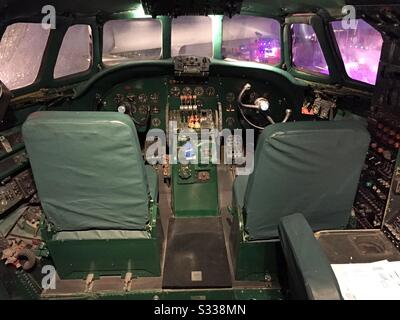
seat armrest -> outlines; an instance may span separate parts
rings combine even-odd
[[[278,229],[282,247],[286,262],[287,261],[289,286],[292,298],[296,299],[323,300],[337,300],[341,299],[340,290],[334,273],[326,256],[318,242],[315,238],[311,228],[302,214],[293,214],[282,218],[279,224]]]

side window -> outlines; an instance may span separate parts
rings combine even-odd
[[[112,20],[105,23],[103,30],[103,56],[102,60],[105,65],[114,65],[129,61],[151,60],[160,59],[162,49],[162,30],[161,21],[154,19],[137,19],[135,20]]]
[[[381,34],[370,25],[363,20],[359,20],[357,20],[357,27],[354,29],[344,29],[342,25],[341,21],[335,21],[331,23],[335,36],[348,76],[353,79],[374,85],[376,81],[383,41]]]
[[[40,23],[16,23],[7,27],[2,37],[0,44],[0,79],[10,90],[21,88],[29,85],[35,82],[40,68],[43,56],[47,43],[50,31],[43,29]]]
[[[292,63],[295,68],[301,71],[313,74],[322,75],[328,75],[329,71],[327,63],[324,56],[319,42],[315,32],[312,26],[307,24],[292,24]]]
[[[172,20],[171,46],[171,52],[172,56],[183,55],[194,55],[212,57],[212,21],[210,17],[206,16],[181,16]]]
[[[258,62],[272,65],[279,64],[281,59],[281,50],[280,25],[278,21],[270,18],[250,16],[238,15],[231,18],[224,18],[223,23],[223,32],[222,53],[225,58],[246,61]]]
[[[70,75],[79,73],[88,70],[92,64],[92,34],[90,26],[86,25],[74,25],[69,27],[64,37],[58,56],[54,71],[54,77],[55,79]]]

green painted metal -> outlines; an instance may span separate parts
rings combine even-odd
[[[61,299],[100,300],[281,300],[285,298],[280,289],[274,288],[232,288],[228,289],[216,289],[194,290],[142,290],[126,292],[119,292],[87,293],[62,295],[62,297],[55,295],[48,295],[43,299],[53,300],[63,298]]]
[[[222,49],[223,29],[223,16],[221,15],[213,15],[215,16],[211,16],[212,22],[213,20],[212,26],[213,30],[212,34],[213,52],[213,58],[218,59],[222,59]]]
[[[216,216],[219,215],[218,185],[217,178],[217,169],[215,165],[196,165],[192,164],[189,166],[191,173],[191,177],[187,179],[182,179],[180,176],[180,164],[172,165],[172,183],[173,205],[173,211],[176,217]],[[198,181],[197,174],[201,171],[207,171],[210,175],[210,180],[203,182]]]
[[[282,249],[279,240],[265,241],[248,241],[248,235],[245,230],[245,223],[243,214],[241,209],[237,208],[237,201],[234,197],[232,210],[233,218],[233,224],[231,229],[230,242],[231,246],[230,248],[233,261],[235,280],[247,280],[251,281],[256,280],[265,280],[267,277],[277,281],[278,276],[282,270],[284,263]]]
[[[95,277],[111,275],[118,275],[123,276],[128,272],[132,272],[134,276],[142,277],[157,276],[161,275],[161,246],[163,238],[159,236],[161,226],[158,220],[158,207],[154,204],[151,208],[151,219],[148,227],[148,231],[151,235],[151,239],[113,239],[91,240],[53,240],[53,232],[48,230],[48,226],[44,220],[42,224],[42,236],[53,260],[58,274],[63,279],[85,279],[89,273],[93,273]]]
[[[151,276],[159,276],[161,272],[160,265],[160,248],[158,239],[152,238],[150,239],[139,239],[85,240],[76,240],[56,241],[50,240],[46,242],[58,274],[63,279],[82,279],[86,278],[88,274],[93,273],[96,277],[110,275],[117,275],[124,276],[127,272],[131,272],[136,276],[142,277]]]

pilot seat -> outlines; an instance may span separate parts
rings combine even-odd
[[[160,242],[157,237],[158,195],[158,178],[154,168],[144,165],[134,123],[128,116],[115,112],[79,112],[45,111],[32,113],[23,125],[23,134],[38,192],[45,218],[42,229],[42,236],[54,262],[58,275],[62,278],[83,278],[90,274],[97,276],[106,275],[124,275],[129,272],[136,276],[160,276]]]
[[[281,123],[268,126],[260,135],[255,151],[253,172],[249,176],[242,175],[235,178],[233,189],[233,200],[234,226],[232,230],[232,251],[236,261],[237,277],[242,278],[253,272],[264,274],[265,270],[253,270],[254,266],[247,263],[246,256],[251,254],[265,260],[273,259],[266,256],[265,247],[274,242],[278,237],[278,224],[281,218],[296,213],[302,213],[313,230],[340,229],[346,227],[349,221],[361,170],[365,159],[370,139],[369,134],[363,122],[354,120],[342,120],[338,121],[302,122]]]

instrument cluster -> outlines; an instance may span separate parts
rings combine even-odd
[[[194,83],[187,83],[177,80],[172,77],[166,76],[133,80],[114,86],[101,101],[100,109],[104,111],[116,111],[127,114],[133,119],[138,130],[142,132],[152,128],[166,129],[167,112],[189,104],[195,106],[197,110],[204,109],[218,111],[222,128],[235,129],[246,127],[238,110],[238,97],[241,90],[248,80],[233,78],[211,77],[206,81]],[[284,117],[284,111],[287,106],[286,98],[281,95],[279,89],[269,83],[260,81],[252,81],[252,88],[247,92],[245,97],[246,103],[253,104],[257,99],[262,97],[268,100],[271,113],[278,119]],[[258,116],[256,111],[254,117]]]

